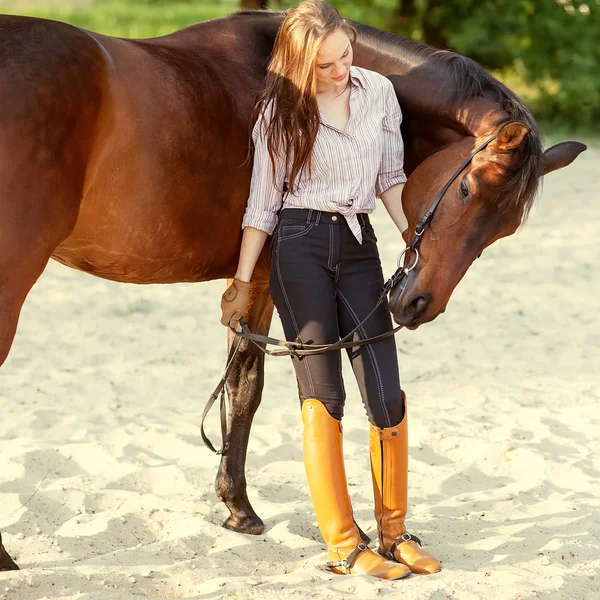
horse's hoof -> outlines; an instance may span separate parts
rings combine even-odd
[[[0,571],[6,571],[19,570],[18,566],[12,559],[6,551],[4,547],[1,542],[2,538],[0,533]]]
[[[223,523],[223,527],[229,530],[241,533],[256,535],[261,535],[264,531],[264,522],[258,517],[246,517],[242,519],[235,519],[231,516]]]

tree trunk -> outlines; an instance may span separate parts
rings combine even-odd
[[[240,0],[240,9],[267,9],[268,0]]]
[[[399,5],[396,11],[396,22],[401,28],[405,28],[411,25],[411,21],[416,17],[416,11],[414,3],[414,0],[399,0]]]
[[[425,43],[442,48],[448,48],[448,42],[444,32],[444,25],[446,21],[445,14],[449,9],[443,0],[428,0],[424,8],[420,8],[414,0],[399,0],[395,13],[394,21],[395,25],[395,31],[399,32],[411,38],[416,39],[413,35],[419,28],[421,32],[420,40]]]
[[[430,45],[445,49],[449,48],[449,44],[444,32],[444,25],[447,21],[445,13],[449,10],[444,4],[443,0],[429,0],[423,20],[423,42]]]

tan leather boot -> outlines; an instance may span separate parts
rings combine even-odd
[[[389,560],[368,548],[363,542],[358,528],[353,519],[353,514],[347,486],[342,447],[342,436],[341,423],[332,417],[320,400],[308,399],[303,402],[302,413],[304,428],[304,461],[312,499],[319,527],[328,549],[329,561],[328,566],[335,572],[341,574],[364,574],[383,579],[398,579],[409,575],[411,571],[405,566]]]
[[[421,548],[421,540],[407,532],[405,524],[408,502],[407,494],[408,458],[407,411],[402,422],[394,427],[381,429],[370,425],[370,445],[371,467],[375,500],[375,513],[379,534],[379,553],[409,567],[412,572],[422,574],[436,573],[442,569],[440,563]]]

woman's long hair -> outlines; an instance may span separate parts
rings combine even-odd
[[[322,0],[305,0],[288,10],[277,34],[267,73],[265,86],[259,95],[250,121],[254,125],[261,112],[267,109],[269,113],[268,126],[265,133],[271,161],[275,172],[275,156],[285,157],[289,192],[294,193],[297,176],[307,167],[311,177],[311,155],[319,124],[319,111],[316,99],[316,79],[315,74],[317,54],[326,36],[338,30],[343,30],[355,43],[358,31],[343,19],[335,8]]]

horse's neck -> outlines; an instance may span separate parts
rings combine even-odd
[[[392,56],[358,43],[355,52],[355,62],[360,66],[377,71],[389,77],[393,83],[404,115],[403,133],[406,150],[406,168],[409,173],[421,162],[444,146],[461,140],[468,136],[480,137],[491,134],[495,123],[506,115],[490,97],[478,96],[456,103],[449,73],[443,66],[407,55],[401,55],[397,52]]]
[[[422,57],[408,47],[410,43],[397,47],[393,41],[386,52],[379,43],[370,43],[368,32],[362,32],[354,48],[354,62],[358,66],[373,70],[389,77],[394,84],[404,115],[403,131],[405,146],[405,166],[408,173],[424,160],[448,144],[459,141],[468,136],[479,137],[490,134],[494,123],[506,115],[492,99],[481,96],[469,98],[458,103],[454,102],[455,91],[453,87],[451,74],[445,66]],[[241,23],[247,37],[249,28],[253,29],[260,40],[266,41],[265,48],[271,48],[283,15],[255,13],[235,13],[228,18]]]

